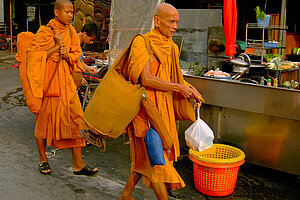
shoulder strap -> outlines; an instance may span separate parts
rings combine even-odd
[[[53,73],[49,83],[45,92],[45,96],[44,94],[43,99],[45,98],[49,90],[51,84],[58,69],[61,58],[61,54],[59,57],[58,63],[57,61],[57,65]],[[51,25],[45,25],[50,28],[51,28],[51,30],[55,36],[56,32],[53,27],[49,26]]]
[[[56,34],[56,32],[52,26],[48,25],[45,25],[50,28],[53,33]],[[72,39],[72,32],[70,26],[68,26],[70,38]]]
[[[70,26],[68,24],[69,34],[72,41],[72,32]]]
[[[151,44],[150,46],[150,41],[148,37],[143,34],[136,34],[142,36],[144,38],[146,46],[146,48],[150,57],[151,54],[150,48]]]
[[[52,26],[49,25],[45,25],[50,28],[54,35],[55,33],[56,35],[56,32]]]
[[[130,49],[135,38],[140,35],[141,36],[144,38],[147,50],[149,54],[149,56],[151,55],[150,52],[150,40],[145,35],[141,34],[136,34],[132,39],[128,46],[123,51],[119,56],[114,62],[110,68],[114,68],[118,73],[127,74],[124,72],[124,68],[126,72],[126,67],[123,66],[125,65],[119,65],[128,57],[130,50]]]

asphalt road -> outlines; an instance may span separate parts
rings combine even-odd
[[[35,122],[35,118],[25,105],[25,103],[19,80],[18,69],[10,66],[16,63],[12,55],[8,52],[0,51],[0,163],[0,199],[7,200],[39,200],[43,199],[56,200],[75,200],[118,199],[126,183],[130,169],[129,146],[123,142],[123,137],[113,140],[107,140],[108,144],[106,152],[100,152],[99,148],[92,146],[83,147],[83,158],[86,163],[99,168],[99,172],[95,177],[77,176],[72,173],[71,150],[59,150],[48,147],[47,152],[52,170],[51,176],[41,175],[38,170],[38,156],[33,135]],[[195,189],[193,179],[193,168],[192,163],[185,153],[175,165],[178,172],[182,177],[186,184],[185,188],[170,193],[169,199],[222,200],[236,199],[245,200],[268,199],[266,200],[281,199],[293,200],[299,199],[300,193],[300,182],[297,176],[245,163],[240,168],[235,189],[231,195],[224,197],[212,197],[202,194]],[[156,199],[153,191],[145,187],[141,180],[135,189],[133,193],[134,198],[138,200],[149,200]],[[125,136],[125,141],[129,140]]]

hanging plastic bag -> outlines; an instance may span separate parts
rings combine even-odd
[[[152,167],[155,165],[165,165],[165,161],[164,156],[162,143],[160,137],[156,131],[150,127],[149,128],[144,139],[148,155],[149,160]]]
[[[212,146],[213,144],[214,135],[213,132],[210,128],[204,121],[200,119],[200,106],[197,110],[197,115],[198,113],[197,119],[185,132],[185,139],[188,146],[192,149],[198,151],[202,151]]]

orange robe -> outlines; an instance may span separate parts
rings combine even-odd
[[[185,186],[184,182],[173,166],[173,160],[177,161],[177,159],[180,155],[180,149],[173,107],[173,93],[169,92],[154,90],[151,88],[146,88],[148,97],[155,103],[170,134],[174,144],[174,149],[169,153],[164,151],[166,165],[158,165],[151,167],[148,157],[144,141],[144,137],[149,127],[147,115],[143,107],[132,122],[132,126],[128,129],[129,133],[131,148],[131,158],[132,170],[143,175],[143,182],[147,187],[152,188],[151,182],[164,182],[168,188],[175,189],[179,189]],[[154,29],[152,31],[147,33],[146,36],[150,39],[151,47],[151,51],[153,54],[150,58],[151,74],[156,76],[166,81],[171,82],[171,75],[175,68],[180,68],[178,55],[179,53],[178,48],[172,39],[166,39]],[[145,65],[149,59],[149,55],[146,48],[144,39],[139,36],[133,42],[128,60],[129,62],[127,78],[136,84],[139,83],[139,77]],[[185,81],[184,84],[189,85]]]
[[[47,54],[46,50],[50,49],[55,43],[51,29],[46,26],[41,26],[34,38],[32,44],[28,49],[27,68],[27,74],[30,86],[34,96],[40,98],[44,96],[55,69],[58,64],[58,68],[45,98],[44,98],[41,110],[36,116],[35,137],[45,139],[48,146],[53,145],[54,148],[64,149],[74,147],[80,147],[85,146],[84,140],[80,134],[80,130],[86,127],[83,118],[83,113],[74,82],[71,73],[74,71],[83,71],[83,67],[79,60],[82,53],[80,46],[80,42],[76,32],[72,25],[66,26],[60,24],[57,20],[53,19],[48,24],[57,32],[61,34],[63,38],[63,42],[66,46],[70,59],[69,65],[65,59],[60,59],[59,51],[57,51],[47,59]]]

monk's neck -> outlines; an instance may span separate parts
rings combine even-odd
[[[61,22],[56,18],[55,19],[55,20],[58,24],[60,26],[67,27],[67,24],[65,24]]]
[[[163,39],[168,40],[170,38],[165,37],[167,36],[162,35],[158,28],[155,27],[154,29]]]

